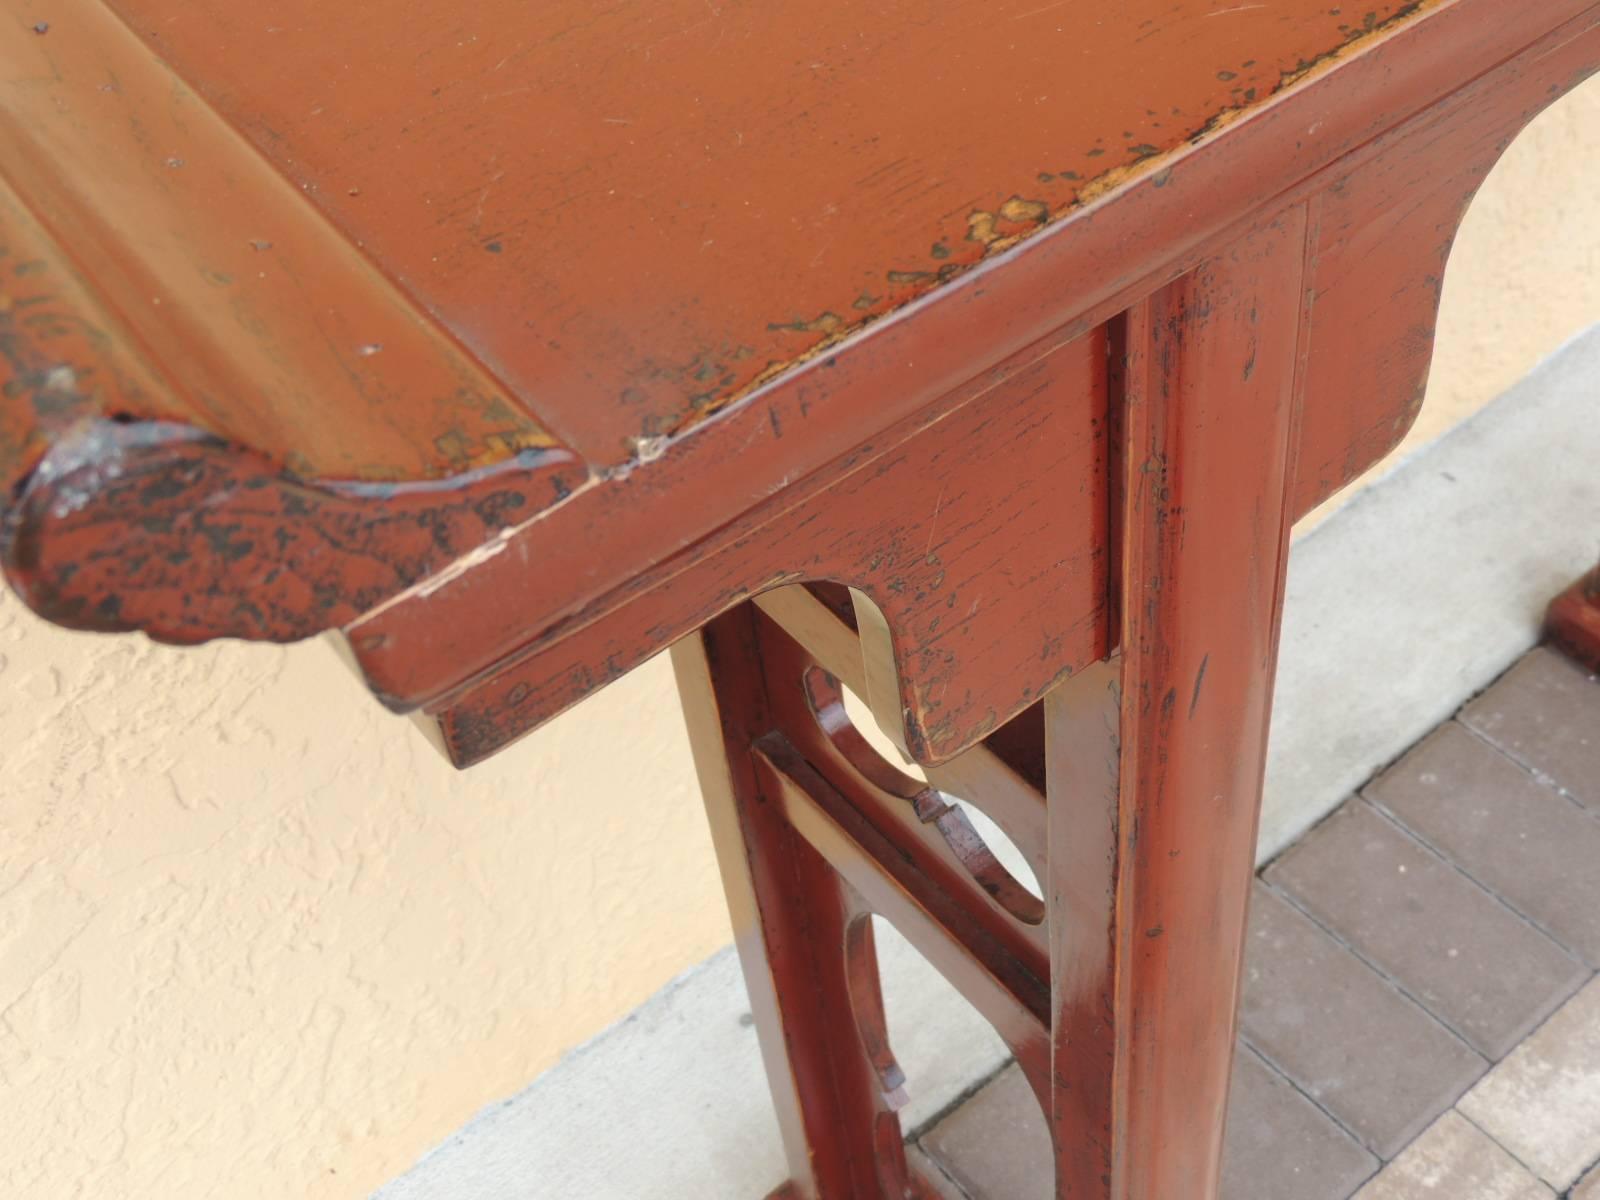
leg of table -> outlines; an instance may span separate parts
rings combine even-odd
[[[1569,655],[1592,671],[1600,672],[1600,567],[1597,567],[1552,602],[1547,617],[1547,629],[1552,640]]]
[[[1163,290],[1118,322],[1125,367],[1114,402],[1121,419],[1116,653],[1045,699],[1045,758],[1046,926],[1005,904],[995,879],[988,888],[928,823],[946,807],[938,796],[836,742],[826,728],[843,718],[801,686],[813,659],[849,659],[815,613],[781,633],[750,607],[720,618],[673,653],[751,998],[793,1175],[787,1194],[799,1200],[902,1200],[923,1193],[908,1171],[895,1109],[901,1084],[886,1042],[867,913],[881,910],[986,1013],[1012,1046],[1051,1120],[1062,1200],[1215,1200],[1287,549],[1289,460],[1294,434],[1307,220],[1298,210]],[[965,771],[981,808],[1000,759],[983,749],[988,770]]]
[[[1058,1196],[1102,1200],[1211,1200],[1216,1195],[1247,903],[1251,881],[1289,527],[1286,497],[1296,382],[1306,220],[1295,212],[1127,314],[1119,654],[1047,698],[1054,1071],[1053,1128],[1058,1149]]]
[[[882,1005],[867,913],[858,897],[789,826],[775,797],[763,795],[749,748],[772,724],[752,611],[747,606],[722,617],[673,648],[673,659],[757,1029],[792,1174],[785,1195],[796,1200],[899,1200],[912,1194],[900,1127],[894,1112],[893,1080],[883,1080],[856,1030],[866,1023],[882,1027]]]

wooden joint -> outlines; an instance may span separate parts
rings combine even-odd
[[[970,1001],[1010,1042],[1019,1031],[1047,1037],[1049,1017],[1048,971],[1035,955],[1022,955],[998,929],[994,912],[975,899],[974,889],[952,888],[935,881],[924,854],[889,835],[807,761],[783,735],[771,732],[756,743],[755,758],[766,791],[781,804],[787,823],[861,896],[872,911],[884,917]]]
[[[956,757],[940,765],[919,768],[928,783],[946,793],[971,801],[1002,827],[1017,846],[1037,879],[1044,879],[1046,866],[1045,787],[1043,706],[1039,703]],[[855,621],[859,613],[850,606],[854,591],[825,585],[788,586],[762,594],[754,602],[762,614],[817,665],[870,707],[869,652],[858,635]],[[796,666],[798,679],[805,669]]]

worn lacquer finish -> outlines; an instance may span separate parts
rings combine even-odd
[[[677,619],[629,631],[639,582],[701,577],[700,556],[836,478],[848,456],[885,451],[1214,253],[1261,213],[1322,193],[1329,320],[1314,331],[1295,506],[1301,512],[1362,470],[1404,432],[1425,372],[1438,272],[1462,205],[1508,135],[1594,59],[1584,0],[1542,0],[1507,15],[1504,0],[1344,9],[1316,4],[1120,6],[1085,20],[1079,3],[857,13],[750,6],[409,6],[405,21],[374,5],[277,5],[269,19],[229,1],[87,3],[64,15],[42,0],[5,0],[0,72],[4,244],[28,274],[8,281],[0,460],[9,497],[0,559],[30,604],[61,623],[187,640],[223,635],[283,640],[342,625],[373,688],[396,709],[424,708],[477,731],[467,760],[505,744],[714,611],[702,589],[673,600]],[[1005,610],[988,607],[964,637],[891,638],[899,713],[884,713],[918,759],[947,759],[1083,658],[1064,642],[1043,669],[936,712],[953,679],[974,676]],[[127,474],[193,480],[180,505],[216,519],[130,521]],[[723,591],[745,595],[802,568],[753,553]]]
[[[793,1177],[787,1194],[794,1197],[908,1196],[908,1167],[893,1108],[894,1087],[852,1036],[859,1011],[883,1026],[872,946],[868,911],[852,891],[796,833],[775,803],[764,803],[761,763],[744,749],[771,721],[755,614],[747,608],[723,617],[672,651],[694,747],[758,1032]]]
[[[301,197],[98,5],[87,4],[35,34],[17,5],[5,12],[0,57],[0,477],[7,503],[0,543],[6,574],[28,602],[59,623],[90,629],[139,629],[175,642],[230,636],[283,641],[335,627],[489,543],[506,527],[548,507],[583,483],[572,456],[442,331],[405,303],[360,252],[308,210]]]
[[[1401,173],[1373,168],[1388,184],[1364,189],[1365,207],[1341,214],[1321,252],[1360,269],[1338,273],[1371,341],[1317,353],[1306,380],[1307,413],[1297,454],[1296,513],[1310,508],[1398,442],[1414,412],[1430,348],[1435,275],[1465,201],[1500,146],[1536,108],[1584,76],[1595,59],[1595,35],[1581,5],[1553,4],[1512,27],[1464,0],[1398,26],[1286,90],[1274,101],[1159,165],[1152,162],[1096,201],[828,354],[800,365],[687,437],[670,442],[659,459],[574,499],[563,523],[535,521],[514,539],[528,558],[561,564],[559,602],[540,589],[531,606],[551,615],[540,637],[559,637],[574,616],[598,621],[630,577],[619,565],[649,562],[651,572],[672,571],[696,552],[682,549],[691,530],[712,531],[708,510],[657,505],[691,486],[760,499],[769,454],[802,476],[848,447],[833,438],[864,414],[897,419],[909,409],[942,403],[971,385],[973,365],[1010,352],[993,371],[1082,333],[1238,234],[1242,213],[1328,194],[1390,149],[1388,163],[1414,155],[1428,161],[1427,176],[1456,180],[1457,191],[1433,189],[1418,206],[1405,202]],[[400,704],[433,706],[459,686],[461,664],[475,674],[526,644],[529,580],[509,557],[451,580],[423,605],[402,598],[358,627],[379,637],[358,653],[373,685]],[[1435,137],[1441,120],[1465,132],[1472,158],[1465,167],[1451,159],[1464,139]],[[1396,322],[1383,322],[1384,305],[1360,304],[1361,296],[1394,297]],[[1362,256],[1342,256],[1340,237],[1367,239]],[[916,664],[901,661],[902,692],[915,693]],[[473,611],[474,622],[439,624],[433,613]],[[574,525],[583,530],[583,555],[562,532]]]
[[[1594,71],[1597,37],[1591,15],[1541,40],[1528,54],[1472,81],[1446,100],[1377,140],[1332,173],[1320,190],[1319,231],[1312,285],[1317,301],[1310,329],[1303,423],[1299,434],[1294,505],[1296,516],[1333,493],[1396,445],[1416,417],[1423,399],[1446,263],[1468,203],[1516,134],[1559,93]]]
[[[84,317],[85,333],[145,359],[155,378],[99,415],[179,421],[274,460],[300,478],[389,482],[442,479],[558,444],[526,407],[393,288],[361,250],[329,226],[286,180],[99,3],[60,7],[7,0],[0,43],[0,171],[15,193],[4,226],[13,268],[27,261],[29,287]],[[10,484],[20,467],[9,435],[0,454]],[[27,309],[14,303],[9,313],[25,342]],[[87,313],[81,291],[90,293],[101,309]],[[30,31],[35,21],[49,22],[45,34]]]
[[[929,1194],[907,1165],[897,1113],[906,1095],[879,992],[871,920],[889,920],[986,1015],[1014,1051],[1050,1123],[1060,1198],[1213,1200],[1290,523],[1396,445],[1422,396],[1443,269],[1464,205],[1522,123],[1600,64],[1597,0],[1275,1],[1159,0],[800,6],[692,0],[480,4],[205,0],[0,0],[0,565],[36,611],[78,629],[286,641],[337,627],[383,702],[418,714],[457,764],[479,761],[671,643],[791,1172],[789,1200],[896,1200]],[[1016,841],[1045,894],[1011,877],[951,796],[976,804]],[[846,687],[927,775],[926,784],[879,757],[844,709]],[[1552,632],[1581,650],[1595,639],[1592,580],[1552,609]]]
[[[1117,578],[1118,652],[1046,694],[1038,722],[1033,713],[918,782],[879,758],[845,715],[839,683],[871,693],[867,613],[828,590],[782,590],[723,618],[674,651],[766,1055],[784,1122],[796,1197],[889,1200],[907,1193],[896,1108],[905,1083],[885,1028],[876,983],[851,932],[869,911],[889,920],[989,1019],[1014,1052],[1052,1124],[1058,1196],[1116,1200],[1215,1195],[1291,512],[1292,448],[1305,362],[1301,337],[1316,218],[1303,206],[1262,227],[1118,320],[1112,336],[1112,399],[1120,429]],[[1006,873],[948,801],[945,788],[991,813],[1047,881],[1042,905]]]
[[[1547,632],[1553,641],[1589,670],[1600,673],[1600,566],[1575,583],[1552,602],[1546,618]]]
[[[892,685],[887,707],[920,757],[944,758],[1008,720],[1072,670],[1103,655],[1108,469],[1104,338],[1096,332],[1038,359],[955,411],[943,415],[898,444],[867,444],[842,460],[836,473],[721,530],[668,572],[637,575],[603,617],[527,648],[518,660],[449,702],[439,714],[443,736],[456,761],[475,762],[532,726],[531,714],[557,711],[640,662],[643,657],[761,589],[802,579],[849,581],[886,615],[909,671]],[[967,669],[976,654],[989,666],[982,674]],[[1018,610],[1040,614],[1023,625],[1013,619]]]
[[[854,676],[860,662],[848,624],[809,594],[793,589],[761,612],[749,605],[719,618],[672,649],[749,992],[793,1176],[783,1194],[795,1199],[932,1197],[925,1184],[909,1175],[897,1112],[905,1100],[906,1079],[894,1057],[877,978],[870,919],[875,912],[888,918],[971,998],[1014,1047],[1042,1086],[1048,1073],[1048,959],[1039,906],[995,863],[965,821],[935,789],[905,776],[876,755],[849,723],[829,661],[836,659]],[[968,771],[1012,790],[998,809],[1011,821],[1027,809],[1042,815],[1044,797],[1018,782],[998,755],[980,746]]]
[[[669,436],[720,407],[765,375],[936,286],[1277,91],[1324,60],[1422,7],[1402,0],[1364,0],[1358,8],[1317,0],[1248,4],[894,0],[881,6],[665,2],[410,4],[402,21],[386,3],[278,0],[269,15],[228,0],[110,0],[110,6],[268,156],[524,396],[558,398],[552,420],[587,460],[609,464],[637,455],[639,440]]]
[[[1291,452],[1302,360],[1299,341],[1308,255],[1317,231],[1303,210],[1292,212],[1132,311],[1127,317],[1119,655],[1054,692],[1045,703],[1049,756],[1054,1075],[1052,1113],[1060,1195],[1118,1200],[1175,1195],[1211,1196],[1218,1177],[1247,898],[1252,869],[1290,522]]]

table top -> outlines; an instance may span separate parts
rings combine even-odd
[[[347,3],[217,0],[0,0],[0,478],[5,573],[35,608],[61,623],[190,641],[220,634],[286,640],[397,607],[442,612],[463,588],[527,589],[473,650],[464,672],[672,555],[1029,346],[1076,337],[1187,266],[1230,227],[1592,6],[1582,0],[1503,0],[1127,0],[772,5],[723,0]],[[1307,423],[1296,509],[1302,512],[1385,450],[1410,398],[1344,401],[1346,416]]]
[[[617,465],[692,426],[770,376],[939,285],[1241,112],[1416,5],[1393,0],[1363,0],[1358,9],[1323,0],[1004,1],[996,3],[761,4],[708,0],[404,5],[289,0],[264,7],[230,0],[110,0],[112,9],[348,237],[588,464]]]
[[[943,284],[1163,159],[1419,7],[1392,1],[1347,9],[1319,0],[955,4],[779,5],[682,0],[663,3],[407,4],[281,2],[266,7],[229,0],[119,0],[75,6],[7,0],[0,63],[0,116],[11,188],[51,226],[108,226],[115,258],[86,271],[137,329],[199,322],[218,353],[204,380],[176,349],[159,355],[165,386],[144,389],[142,415],[175,417],[264,452],[311,479],[439,478],[559,440],[595,470],[639,460],[768,379]],[[277,380],[250,345],[261,333],[205,314],[217,306],[271,320],[315,293],[335,319],[293,335],[272,328]],[[11,434],[0,453],[12,480],[41,450]],[[316,259],[347,258],[346,277],[376,268],[392,295],[375,280],[316,278]],[[411,319],[432,327],[405,346],[390,325]],[[119,296],[112,263],[151,295]],[[277,195],[264,164],[302,194]],[[389,322],[350,308],[394,308]]]

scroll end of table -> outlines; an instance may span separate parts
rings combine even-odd
[[[443,482],[347,485],[300,480],[265,456],[184,425],[90,419],[59,439],[15,489],[0,524],[0,565],[13,588],[41,617],[68,628],[98,632],[143,632],[159,641],[185,645],[225,637],[274,642],[296,641],[344,625],[497,538],[505,528],[557,504],[580,483],[582,467],[567,451],[528,451],[498,468]]]

